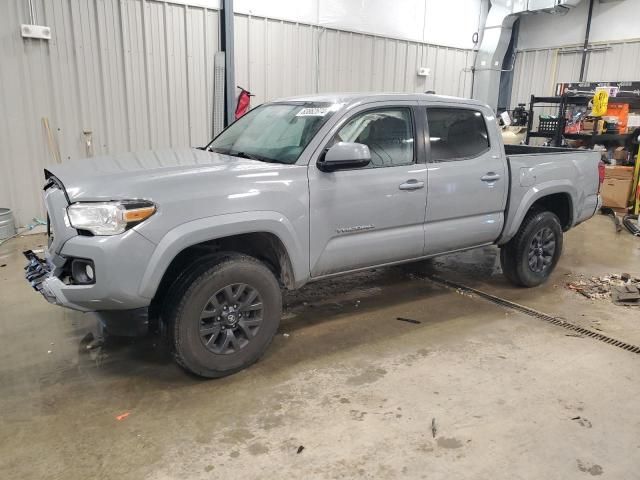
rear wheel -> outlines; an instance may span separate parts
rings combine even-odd
[[[502,248],[500,254],[501,264],[505,277],[513,284],[524,287],[532,287],[540,285],[546,281],[554,269],[561,255],[563,240],[562,228],[559,219],[554,213],[546,211],[531,212],[527,215],[515,237]]]
[[[252,257],[230,253],[213,257],[179,281],[173,294],[166,304],[168,330],[176,361],[187,370],[198,375],[211,378],[220,377],[234,373],[254,363],[266,350],[278,328],[282,310],[281,291],[275,276],[265,265]]]

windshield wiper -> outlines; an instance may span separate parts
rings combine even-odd
[[[233,156],[264,162],[269,163],[287,163],[276,159],[251,154],[244,152],[230,151],[225,154]]]
[[[211,148],[210,151],[213,152],[231,156],[259,161],[263,162],[272,163],[286,163],[275,159],[273,159],[252,154],[246,152],[229,150],[216,148]]]
[[[267,161],[269,160],[261,157],[260,157],[244,152],[232,151],[228,151],[227,154],[233,156],[254,160],[263,161]]]
[[[211,152],[227,155],[229,154],[229,150],[222,149],[218,148],[209,148],[205,147],[205,149]]]

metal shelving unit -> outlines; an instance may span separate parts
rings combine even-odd
[[[577,105],[584,106],[588,104],[592,97],[588,96],[571,96],[567,95],[547,97],[539,97],[532,94],[529,105],[529,114],[526,138],[525,143],[529,144],[531,138],[546,138],[551,139],[551,146],[558,147],[562,146],[563,138],[586,140],[592,146],[597,143],[604,144],[615,142],[619,144],[624,143],[630,136],[630,134],[606,134],[576,133],[572,134],[564,133],[566,125],[566,117],[567,107],[571,105]],[[558,125],[553,134],[546,132],[533,131],[534,113],[534,109],[550,105],[557,106]],[[635,108],[640,108],[640,98],[632,97],[609,97],[609,103],[628,103],[634,105]]]

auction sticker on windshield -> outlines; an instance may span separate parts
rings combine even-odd
[[[296,115],[297,117],[308,116],[324,116],[331,111],[332,111],[330,107],[309,107],[301,109]]]

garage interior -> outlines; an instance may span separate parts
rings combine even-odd
[[[640,460],[640,222],[640,0],[406,0],[391,3],[379,0],[6,0],[0,7],[0,478],[228,479],[233,478],[506,478],[636,478]],[[283,315],[270,347],[256,364],[224,378],[202,379],[176,366],[161,326],[139,337],[110,335],[94,315],[49,304],[24,280],[25,250],[43,256],[48,247],[47,211],[43,201],[44,169],[70,162],[162,148],[202,147],[253,107],[282,98],[333,92],[391,92],[472,98],[492,107],[503,144],[560,147],[600,152],[601,207],[592,218],[565,232],[561,258],[546,282],[534,288],[516,288],[502,274],[499,246],[494,245],[322,279],[283,293]]]

